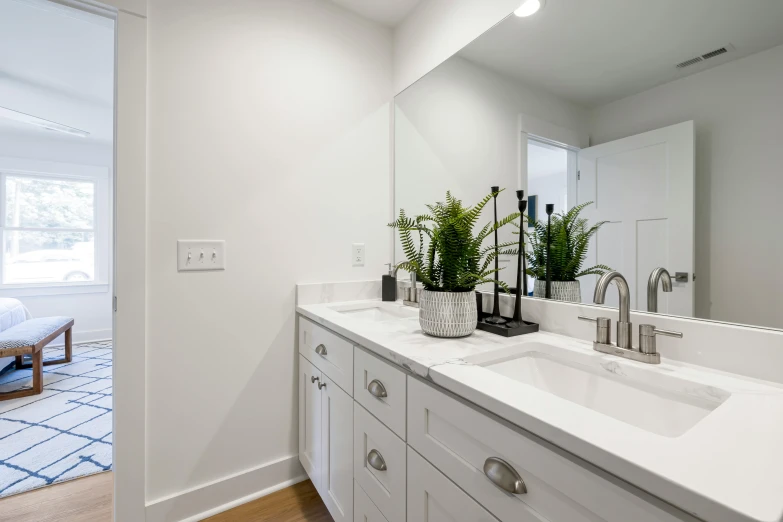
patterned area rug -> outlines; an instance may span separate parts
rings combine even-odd
[[[109,470],[112,464],[112,342],[74,345],[72,363],[44,367],[44,391],[38,395],[0,402],[0,498],[51,484]],[[0,391],[10,391],[32,384],[31,370],[12,370],[0,376]],[[63,358],[63,348],[45,348],[44,360]]]

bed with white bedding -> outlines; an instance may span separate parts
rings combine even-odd
[[[18,299],[10,298],[0,298],[0,332],[12,327],[27,320],[33,318],[28,310]],[[6,369],[9,364],[14,362],[14,357],[0,357],[0,371]]]

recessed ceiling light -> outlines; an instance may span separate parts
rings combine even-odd
[[[527,17],[532,15],[539,11],[544,4],[545,0],[524,0],[520,7],[513,13],[519,17]]]

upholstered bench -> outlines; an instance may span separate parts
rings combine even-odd
[[[5,400],[39,394],[43,391],[43,366],[71,362],[72,356],[72,327],[75,321],[69,317],[47,317],[27,320],[0,332],[0,357],[14,356],[16,369],[33,368],[33,381],[32,386],[8,392],[0,392],[0,401]],[[42,348],[63,333],[65,334],[65,355],[63,359],[43,361],[43,355]],[[32,358],[32,364],[24,364],[23,357],[30,354]]]

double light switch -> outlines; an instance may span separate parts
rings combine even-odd
[[[202,271],[225,270],[225,241],[221,240],[179,240],[177,243],[177,261],[178,271]]]

